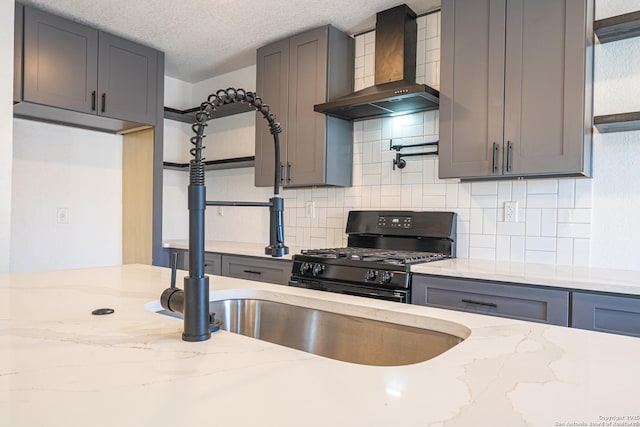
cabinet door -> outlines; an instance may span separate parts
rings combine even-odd
[[[504,74],[505,0],[443,0],[441,18],[441,63],[439,171],[440,178],[461,177],[480,177],[501,174],[503,130]]]
[[[97,94],[97,64],[98,32],[90,28],[30,7],[25,7],[24,16],[24,58],[23,97],[25,101],[88,113],[95,112],[95,98]]]
[[[591,114],[590,87],[591,62],[588,48],[591,43],[586,23],[592,21],[590,1],[560,0],[508,0],[507,7],[505,88],[505,174],[565,174],[580,173],[585,170],[585,138],[591,139]]]
[[[326,144],[325,137],[326,125],[325,116],[314,111],[314,105],[326,101],[327,83],[327,62],[328,28],[327,26],[292,37],[290,41],[289,96],[289,128],[287,150],[287,184],[294,185],[311,185],[325,182],[325,150]]]
[[[291,275],[292,261],[284,260],[277,260],[248,257],[222,255],[222,275],[231,277],[278,284],[287,285]]]
[[[454,278],[416,275],[413,279],[412,286],[412,303],[417,304],[511,318],[552,324],[564,326],[568,326],[568,317],[569,295],[568,291],[528,287],[515,284],[498,283]]]
[[[288,123],[288,84],[289,62],[289,40],[285,39],[261,48],[257,50],[257,70],[256,93],[267,103],[281,125],[283,130],[279,136],[280,144],[280,155],[283,166],[286,162],[286,150],[289,132]],[[256,112],[255,181],[255,186],[274,186],[274,148],[273,137],[270,133],[267,123],[262,114]],[[284,179],[286,172],[283,167],[282,179]]]
[[[593,294],[578,292],[572,293],[572,327],[626,335],[640,337],[640,298],[636,297],[631,297]]]
[[[152,49],[112,35],[101,32],[99,36],[99,71],[98,75],[99,109],[99,114],[113,118],[148,124],[155,124],[156,120],[157,76],[157,53]]]

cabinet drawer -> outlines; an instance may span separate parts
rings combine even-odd
[[[561,290],[543,289],[532,288],[515,284],[508,284],[462,279],[448,278],[429,276],[413,276],[412,303],[442,308],[460,310],[470,312],[559,325],[568,326],[568,314],[569,292]]]
[[[221,275],[221,254],[208,252],[205,252],[204,257],[204,272],[208,274]],[[182,270],[189,271],[189,251],[182,249],[171,249],[170,254],[170,263],[173,263],[173,255],[174,253],[178,255],[177,264],[177,268]]]
[[[222,275],[221,270],[221,266],[222,262],[221,261],[222,255],[217,253],[205,252],[204,257],[204,270],[206,274]],[[188,268],[188,259],[187,261],[187,270]]]
[[[572,293],[572,326],[578,328],[619,334],[640,337],[640,298],[632,297],[604,295],[578,292]]]
[[[232,277],[258,281],[278,284],[287,285],[291,275],[292,262],[287,260],[276,260],[248,257],[230,256],[224,255],[222,258],[222,275]]]

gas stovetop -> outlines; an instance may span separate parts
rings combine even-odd
[[[439,253],[383,249],[350,247],[340,248],[307,249],[301,251],[301,254],[310,257],[314,257],[319,259],[350,260],[395,265],[406,265],[434,261],[446,258],[445,254]]]

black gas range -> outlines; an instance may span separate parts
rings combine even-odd
[[[400,211],[350,211],[348,217],[346,231],[348,238],[348,247],[340,248],[306,249],[293,256],[292,278],[288,285],[306,288],[375,298],[406,303],[411,302],[411,266],[420,263],[437,261],[455,256],[456,226],[456,214],[452,212]]]

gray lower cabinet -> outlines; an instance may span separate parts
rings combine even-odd
[[[286,260],[263,258],[243,256],[222,255],[222,275],[225,276],[251,280],[272,283],[276,284],[287,285],[291,277],[292,261]]]
[[[609,295],[580,292],[572,292],[572,327],[619,334],[640,337],[640,297]]]
[[[412,281],[412,303],[416,304],[498,316],[565,326],[569,325],[569,292],[564,290],[528,287],[517,284],[502,283],[426,275],[414,275]]]
[[[16,35],[23,43],[22,47],[15,46],[22,54],[21,73],[16,73],[16,78],[23,81],[16,84],[19,101],[114,119],[152,125],[157,122],[158,61],[159,53],[153,49],[28,6],[17,6],[19,11],[24,10],[22,25],[16,25]],[[21,106],[18,111],[27,110]],[[16,20],[20,18],[16,12]]]
[[[592,82],[593,53],[592,40],[593,0],[443,0],[441,18],[441,59],[439,173],[440,178],[509,178],[535,176],[589,176],[591,164]]]
[[[321,185],[350,186],[352,181],[353,141],[353,124],[349,121],[330,117],[314,111],[314,105],[350,93],[353,87],[354,57],[354,40],[346,34],[329,25],[277,41],[257,50],[257,71],[256,92],[270,107],[282,127],[282,132],[279,137],[282,180],[282,185],[291,187]],[[274,186],[275,155],[274,144],[265,119],[259,112],[256,116],[255,179],[256,186]]]
[[[218,253],[209,252],[205,252],[204,257],[204,270],[206,274],[221,275],[221,267],[222,263],[221,261],[222,255]],[[170,263],[173,262],[174,253],[177,257],[177,268],[182,270],[189,271],[189,251],[184,249],[170,249]]]

